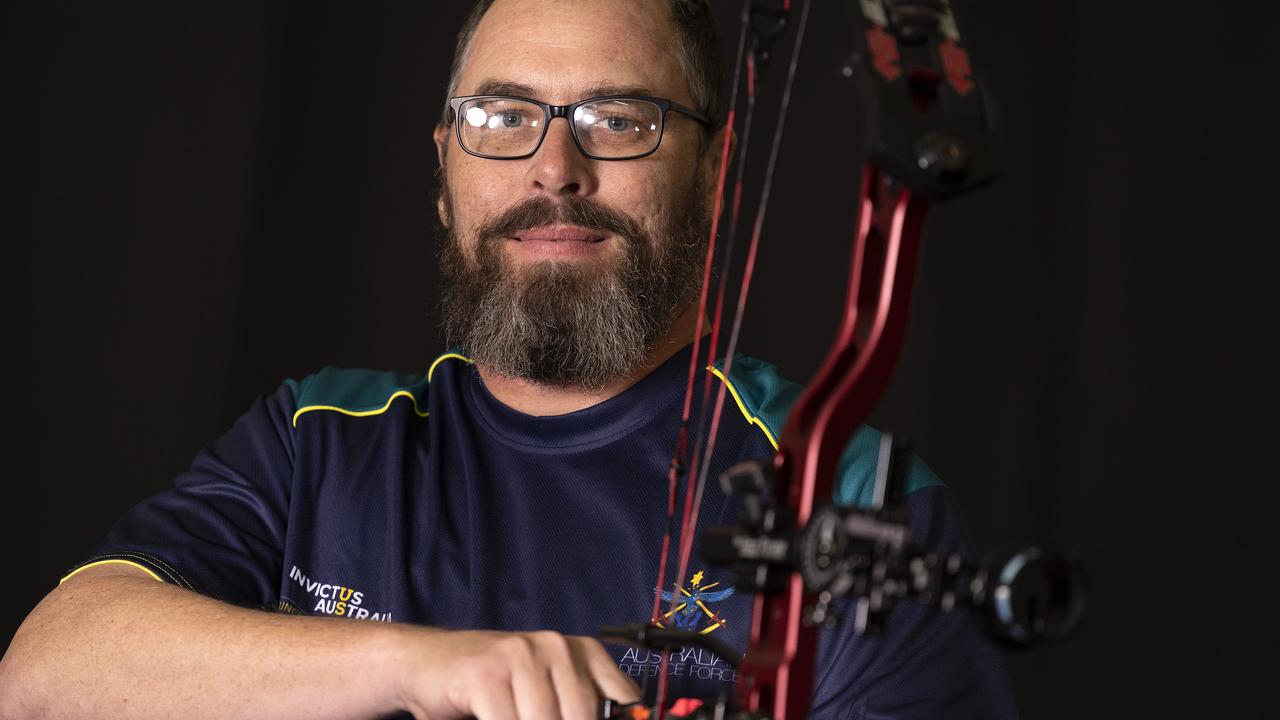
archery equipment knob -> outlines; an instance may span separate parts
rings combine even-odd
[[[931,131],[918,140],[915,148],[918,167],[942,182],[955,182],[961,180],[967,172],[969,164],[969,154],[963,142],[954,136],[938,131]]]
[[[894,28],[899,39],[904,43],[913,44],[922,42],[937,31],[947,10],[946,4],[941,0],[884,0],[884,4],[888,11],[889,24]]]

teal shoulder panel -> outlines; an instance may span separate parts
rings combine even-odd
[[[287,381],[295,400],[295,412],[292,419],[296,427],[300,416],[313,411],[330,411],[357,417],[377,415],[387,411],[394,402],[411,403],[414,411],[421,416],[426,416],[427,377],[423,375],[359,369],[344,369],[328,367],[299,381]]]
[[[793,406],[803,392],[803,387],[782,377],[775,366],[751,357],[739,356],[734,358],[728,384],[747,421],[759,425],[775,448],[783,426]],[[843,453],[837,471],[839,479],[834,492],[834,500],[838,505],[869,506],[873,496],[881,433],[872,427],[864,425],[858,429]],[[909,493],[926,487],[943,485],[941,481],[914,452],[907,471],[905,491]],[[717,363],[716,373],[723,379]]]
[[[837,472],[841,480],[833,493],[835,504],[844,506],[870,507],[874,494],[876,473],[882,432],[864,424],[855,433],[840,459]],[[913,452],[909,456],[904,493],[910,493],[928,487],[944,485],[918,455]]]
[[[775,449],[781,432],[791,408],[802,393],[803,387],[782,377],[775,366],[751,357],[738,355],[734,357],[728,385],[747,420],[760,426]],[[719,373],[722,366],[716,363],[717,375],[724,379]]]

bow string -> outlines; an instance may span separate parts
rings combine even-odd
[[[780,7],[770,12],[749,0],[743,1],[734,75],[722,146],[721,163],[703,275],[680,429],[668,475],[669,490],[668,515],[659,564],[657,588],[666,586],[665,570],[674,520],[676,485],[682,477],[685,482],[685,501],[680,525],[677,568],[669,611],[673,612],[680,596],[680,583],[687,573],[707,478],[727,395],[727,384],[720,383],[712,405],[710,382],[702,383],[703,393],[692,451],[688,450],[688,424],[697,377],[706,371],[699,353],[716,259],[716,242],[726,183],[731,134],[734,130],[740,85],[745,68],[746,106],[744,115],[742,140],[738,148],[729,225],[719,266],[727,270],[733,260],[742,203],[742,197],[762,63],[767,61],[773,41],[786,29],[791,10],[791,0],[783,0]],[[810,0],[804,0],[785,80],[756,210],[721,372],[730,378],[755,265],[785,128],[809,14]],[[705,365],[715,359],[724,319],[727,282],[716,282],[716,298]],[[661,720],[666,706],[670,649],[664,647],[658,672],[657,717]],[[659,598],[656,593],[651,622],[658,623]],[[756,21],[762,12],[771,25],[762,28]],[[755,29],[749,52],[747,42]],[[710,424],[705,420],[710,406]]]

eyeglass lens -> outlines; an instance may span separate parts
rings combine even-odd
[[[578,106],[573,114],[574,131],[583,150],[590,155],[603,158],[626,158],[646,154],[656,148],[661,136],[661,108],[652,102],[633,99],[603,99]],[[464,146],[474,153],[495,158],[509,158],[525,156],[535,151],[545,131],[545,115],[541,106],[530,102],[511,98],[489,98],[466,101],[459,108],[459,136]]]

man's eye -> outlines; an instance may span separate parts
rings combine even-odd
[[[520,127],[523,123],[523,117],[520,113],[514,112],[505,112],[500,115],[502,126],[508,128],[515,128]]]
[[[632,123],[622,117],[614,116],[606,119],[606,126],[609,130],[617,132],[624,131],[632,127]]]

